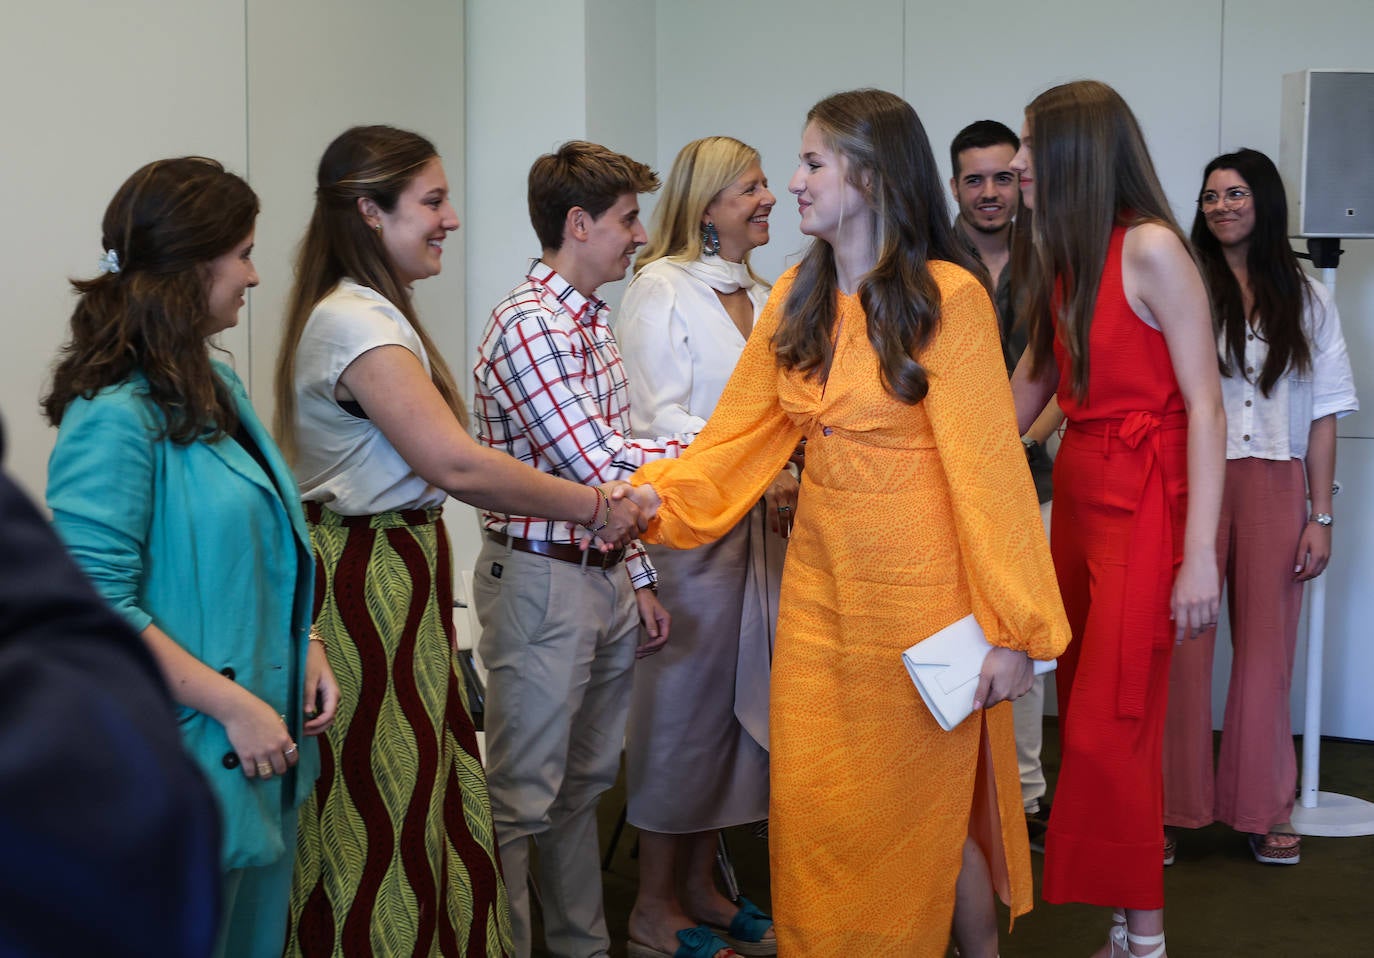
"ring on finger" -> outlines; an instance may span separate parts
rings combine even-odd
[[[256,769],[260,777],[265,778],[271,777],[273,773],[273,767],[270,762],[257,762]]]
[[[297,743],[293,743],[283,750],[283,756],[288,757],[297,753],[298,749]]]

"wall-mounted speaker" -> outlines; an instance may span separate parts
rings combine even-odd
[[[1279,167],[1288,193],[1290,231],[1297,237],[1374,238],[1374,93],[1374,71],[1311,69],[1283,75]]]

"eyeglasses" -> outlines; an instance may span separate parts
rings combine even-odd
[[[1205,212],[1219,206],[1235,209],[1243,208],[1252,196],[1251,191],[1240,187],[1233,187],[1220,194],[1210,190],[1201,193],[1196,204]]]

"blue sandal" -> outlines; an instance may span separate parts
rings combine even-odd
[[[671,954],[630,939],[627,945],[627,958],[714,958],[721,950],[729,951],[731,946],[720,939],[708,926],[701,925],[694,927],[680,930],[675,933],[681,945]]]
[[[714,932],[739,954],[748,958],[766,958],[777,955],[777,939],[763,937],[773,925],[771,917],[762,911],[752,902],[742,896],[737,900],[739,909],[732,919],[728,929],[712,928]]]

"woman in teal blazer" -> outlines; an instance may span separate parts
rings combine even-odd
[[[101,276],[73,284],[81,295],[44,409],[60,433],[49,464],[48,500],[57,529],[98,590],[144,636],[177,700],[183,740],[213,789],[221,812],[225,918],[218,954],[279,956],[284,937],[298,803],[308,794],[320,769],[316,737],[331,723],[339,694],[321,642],[309,640],[314,571],[295,482],[232,369],[209,358],[204,339],[236,323],[246,290],[258,282],[251,258],[257,198],[245,182],[203,157],[149,163],[125,182],[106,211]]]

